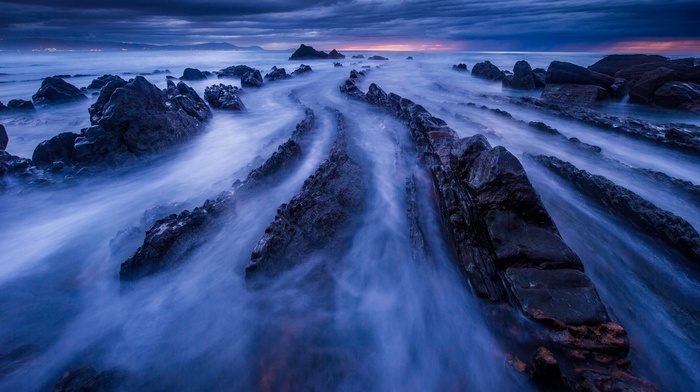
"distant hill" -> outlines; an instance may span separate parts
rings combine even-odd
[[[126,50],[131,51],[147,51],[202,50],[227,51],[250,50],[265,50],[258,46],[251,46],[243,47],[224,42],[216,43],[209,43],[189,45],[158,45],[134,43],[113,42],[105,41],[77,41],[54,39],[0,39],[0,50],[39,51],[118,51]]]

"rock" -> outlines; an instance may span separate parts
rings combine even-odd
[[[71,102],[87,99],[78,88],[70,84],[59,78],[51,77],[43,79],[40,89],[31,97],[35,105],[44,105]]]
[[[359,55],[353,55],[352,58],[355,59],[362,59],[366,58],[361,54],[357,54]]]
[[[553,135],[561,136],[565,136],[562,134],[557,130],[542,122],[529,122],[528,125],[545,133]]]
[[[467,65],[463,63],[459,63],[461,64],[453,65],[452,68],[453,70],[458,71],[468,71]]]
[[[335,49],[333,49],[330,53],[329,51],[328,58],[331,59],[345,59],[346,56],[340,53]]]
[[[569,141],[570,142],[579,148],[598,154],[602,152],[602,148],[598,146],[589,144],[587,143],[582,142],[577,138],[573,137],[568,139]]]
[[[283,68],[278,68],[275,66],[273,66],[269,73],[265,75],[264,79],[268,81],[273,81],[287,79],[292,77],[293,76],[287,74],[285,69]]]
[[[541,68],[535,68],[537,69],[533,69],[533,78],[535,85],[536,88],[544,88],[546,85],[546,70],[545,70]]]
[[[64,132],[48,140],[41,142],[35,149],[33,153],[32,160],[37,167],[44,168],[48,168],[52,166],[54,161],[61,161],[65,163],[72,163],[74,158],[75,150],[74,144],[76,139],[82,135],[70,132]]]
[[[379,55],[376,55],[369,57],[368,60],[374,60],[383,61],[390,60],[387,58]]]
[[[248,66],[244,65],[236,65],[238,66],[233,66],[220,70],[217,76],[218,78],[235,77],[240,78],[247,73],[255,71],[254,69]]]
[[[329,156],[305,182],[300,192],[292,198],[290,202],[279,207],[275,218],[253,250],[250,263],[246,267],[246,280],[248,287],[257,288],[263,286],[270,280],[310,259],[311,256],[321,251],[332,252],[345,248],[347,240],[344,231],[362,209],[366,192],[362,169],[346,152],[344,144],[344,120],[339,116],[339,136],[332,148]]]
[[[289,60],[301,60],[324,59],[328,59],[329,55],[322,51],[317,51],[312,47],[301,44],[299,48],[290,56]]]
[[[669,60],[657,63],[648,63],[636,65],[623,69],[615,73],[614,77],[624,79],[633,86],[644,74],[662,67],[670,69],[680,73],[689,72],[694,65],[694,59],[690,58],[681,59]]]
[[[502,79],[502,84],[507,87],[524,90],[531,90],[536,88],[533,74],[532,69],[528,62],[523,60],[516,62],[514,67],[513,74],[512,78],[506,78]]]
[[[542,93],[541,98],[546,100],[582,104],[589,104],[601,101],[607,100],[609,96],[608,92],[600,86],[592,85],[566,84],[547,84]]]
[[[117,75],[105,74],[93,80],[87,87],[89,89],[96,89],[98,90],[102,88],[110,82],[115,81],[119,81],[125,83],[127,82]]]
[[[214,108],[235,111],[245,111],[246,109],[239,96],[242,90],[237,87],[222,84],[205,87],[204,99]]]
[[[668,82],[673,82],[678,80],[678,74],[673,70],[665,67],[661,67],[652,71],[646,72],[629,91],[630,101],[645,103],[651,103],[656,90]]]
[[[334,62],[334,67],[343,67],[343,64],[338,62]]]
[[[245,87],[261,87],[263,84],[263,78],[261,74],[258,70],[251,71],[253,72],[248,72],[242,76],[241,81],[241,85]]]
[[[7,111],[18,112],[32,112],[36,110],[34,105],[31,101],[19,99],[13,99],[8,102],[7,107]]]
[[[700,107],[700,85],[691,83],[677,82],[671,82],[665,84],[655,91],[653,101],[654,104],[660,106],[669,108],[692,109],[693,107],[698,108]]]
[[[183,71],[183,75],[180,78],[180,80],[189,81],[203,80],[207,79],[207,76],[198,69],[192,68],[187,68]]]
[[[489,80],[495,80],[499,81],[506,77],[504,73],[489,61],[479,63],[475,64],[471,71],[473,76]]]
[[[568,62],[552,61],[546,73],[545,81],[547,85],[552,84],[594,85],[599,86],[607,90],[616,81],[613,77],[595,72],[583,67]]]
[[[413,60],[413,57],[411,56],[409,56],[405,59],[408,60]]]
[[[592,282],[582,271],[569,269],[544,270],[536,268],[510,268],[505,271],[505,276],[520,306],[529,317],[538,320],[558,320],[571,325],[592,325],[608,322],[609,318],[604,306]]]
[[[0,150],[5,150],[8,144],[9,140],[9,138],[5,128],[1,123],[0,125]]]
[[[669,60],[667,57],[656,55],[634,54],[615,54],[613,55],[609,55],[600,60],[588,67],[589,70],[599,73],[605,74],[609,76],[614,76],[619,71],[626,68],[643,64],[656,63],[663,62]]]
[[[538,383],[550,386],[556,386],[562,382],[561,375],[561,371],[558,363],[551,351],[544,347],[539,347],[532,357],[533,369],[533,378]]]
[[[92,367],[87,366],[64,373],[54,387],[53,392],[106,392],[118,390],[121,382],[121,376],[119,372],[115,371],[107,371],[99,373]]]
[[[121,264],[119,278],[123,281],[129,281],[170,269],[175,268],[185,261],[189,253],[193,251],[207,241],[208,233],[220,226],[223,216],[232,219],[235,215],[235,206],[238,198],[246,196],[252,190],[277,181],[296,167],[301,158],[301,147],[315,123],[314,112],[307,108],[305,112],[305,118],[297,124],[289,141],[281,145],[275,153],[259,167],[251,172],[245,180],[236,182],[232,191],[225,192],[215,199],[206,201],[202,206],[190,211],[186,210],[178,214],[172,214],[155,222],[147,232],[142,245],[135,253]]]
[[[579,169],[570,163],[555,158],[540,155],[534,159],[556,174],[570,182],[577,189],[607,209],[627,219],[640,229],[657,238],[676,250],[697,265],[700,260],[700,235],[688,222],[672,213],[658,207],[629,190],[614,183],[603,176],[595,175]]]
[[[352,97],[364,100],[366,95],[357,87],[357,83],[366,75],[364,71],[360,71],[352,70],[350,73],[350,77],[346,80],[344,84],[340,86],[340,91],[345,94]]]
[[[32,162],[31,160],[12,155],[4,150],[0,150],[0,180],[5,176],[11,174],[16,174],[20,175],[28,173],[28,170],[32,167]],[[0,190],[5,185],[0,181]]]
[[[298,68],[291,73],[293,76],[297,76],[305,73],[312,72],[312,68],[308,65],[301,64]]]

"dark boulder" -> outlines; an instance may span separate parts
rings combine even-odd
[[[243,65],[236,65],[238,66],[233,66],[220,70],[217,76],[219,78],[233,77],[240,78],[244,75],[249,72],[253,72],[255,70],[249,66]]]
[[[244,105],[239,96],[242,90],[234,86],[220,84],[206,87],[205,89],[204,96],[205,100],[214,108],[235,111],[242,111],[246,110]]]
[[[287,79],[292,77],[291,75],[287,74],[285,69],[283,68],[278,68],[275,66],[273,66],[269,73],[267,73],[264,77],[265,80],[269,82],[269,81],[273,81]]]
[[[408,60],[414,60],[412,56],[409,56],[405,59]]]
[[[87,366],[64,373],[54,387],[53,392],[106,392],[119,390],[124,376],[118,371],[107,371],[99,373],[92,367]]]
[[[666,57],[658,55],[634,54],[614,54],[605,57],[588,67],[589,70],[610,76],[614,76],[618,71],[637,65],[662,62],[670,60]]]
[[[329,55],[325,52],[316,50],[312,47],[301,44],[299,48],[290,56],[289,60],[303,60],[324,59],[328,59]]]
[[[365,59],[364,55],[360,54],[356,55],[354,55],[350,58],[355,59]]]
[[[365,75],[365,71],[360,71],[352,70],[350,73],[350,77],[339,87],[341,92],[351,97],[356,98],[363,100],[365,99],[365,94],[358,88],[357,84]]]
[[[67,132],[55,136],[48,140],[41,142],[35,149],[33,153],[32,160],[37,167],[48,168],[52,166],[55,161],[60,161],[69,164],[73,163],[73,160],[75,152],[75,147],[74,147],[76,139],[82,135],[79,134]]]
[[[459,63],[461,64],[453,65],[452,68],[453,70],[458,71],[468,71],[467,65],[463,63]]]
[[[676,82],[671,82],[665,84],[655,91],[653,100],[654,104],[662,107],[683,109],[696,111],[700,106],[700,85],[692,83]]]
[[[8,102],[7,107],[7,111],[20,112],[32,112],[36,110],[34,105],[31,101],[19,99],[13,99]]]
[[[697,265],[700,258],[700,235],[688,222],[672,213],[658,207],[629,190],[614,183],[603,176],[591,174],[555,157],[540,156],[534,158],[557,175],[567,180],[577,189],[612,212],[618,214],[627,219],[639,228],[669,245]]]
[[[331,59],[345,59],[346,57],[346,56],[340,53],[335,49],[333,49],[330,53],[329,51],[328,58]]]
[[[32,161],[28,159],[12,155],[4,150],[0,150],[0,180],[7,174],[19,174],[26,173],[30,169],[32,165]],[[3,186],[1,180],[0,182],[0,190]]]
[[[562,383],[561,374],[561,370],[558,362],[554,357],[551,351],[544,347],[539,347],[533,355],[532,359],[533,367],[533,378],[537,383],[549,386],[556,386]]]
[[[603,88],[599,86],[593,85],[565,84],[547,84],[540,97],[545,100],[581,104],[589,104],[601,101],[607,100],[609,96],[608,92]]]
[[[533,69],[533,79],[536,88],[544,88],[546,85],[546,72],[547,71],[542,68],[535,68],[537,69]]]
[[[89,89],[97,89],[97,90],[101,89],[110,82],[115,81],[120,81],[126,83],[120,76],[116,75],[105,74],[93,80],[87,87]]]
[[[376,55],[368,58],[368,60],[378,60],[383,61],[390,60],[387,58],[382,56]]]
[[[479,63],[475,64],[471,71],[472,75],[483,79],[499,81],[505,77],[505,73],[499,69],[489,61]]]
[[[207,76],[202,72],[198,69],[192,68],[187,68],[183,71],[183,75],[180,78],[180,80],[190,81],[203,80],[207,79]]]
[[[300,75],[305,73],[312,72],[312,68],[308,65],[301,64],[298,68],[291,73],[294,76]]]
[[[343,67],[343,64],[339,62],[334,62],[334,67]]]
[[[652,71],[646,72],[629,91],[630,101],[651,104],[655,91],[668,82],[678,81],[678,74],[673,70],[665,67],[661,67]]]
[[[31,97],[35,105],[43,105],[79,101],[87,98],[78,88],[66,82],[62,79],[53,77],[48,77],[43,80],[40,89]]]
[[[503,86],[523,90],[531,90],[536,88],[535,84],[534,75],[531,67],[528,62],[522,60],[517,62],[514,66],[512,78],[505,77],[502,81]]]
[[[241,85],[245,87],[261,87],[263,84],[263,78],[259,70],[253,70],[255,71],[250,71],[245,74],[241,77]]]
[[[0,125],[0,150],[4,150],[6,149],[9,142],[9,138],[5,128],[1,123]]]
[[[633,85],[646,73],[657,69],[661,67],[667,68],[675,71],[681,73],[689,72],[694,66],[694,58],[685,58],[683,59],[677,59],[654,63],[650,63],[635,65],[621,70],[615,73],[614,77],[624,79]]]
[[[552,84],[594,85],[599,86],[608,90],[615,81],[613,77],[603,74],[595,72],[581,66],[566,62],[554,61],[551,62],[546,74],[545,81],[547,85]]]

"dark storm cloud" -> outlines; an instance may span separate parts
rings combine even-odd
[[[23,0],[19,1],[0,1],[0,36],[8,38],[19,37],[41,37],[161,43],[186,43],[225,40],[239,44],[318,42],[352,42],[359,39],[383,41],[398,40],[498,41],[507,42],[515,49],[545,49],[567,44],[595,45],[623,40],[648,38],[665,39],[698,39],[697,17],[700,13],[700,1],[618,1],[586,0],[548,1],[531,0],[499,1],[457,1],[447,0],[425,1],[319,0],[293,1],[262,0],[258,1],[128,0],[89,1],[69,0]]]

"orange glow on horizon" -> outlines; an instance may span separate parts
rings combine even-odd
[[[609,52],[624,52],[647,53],[689,54],[695,54],[700,53],[700,40],[686,40],[664,41],[650,41],[641,40],[637,41],[626,41],[618,42],[605,50]]]

